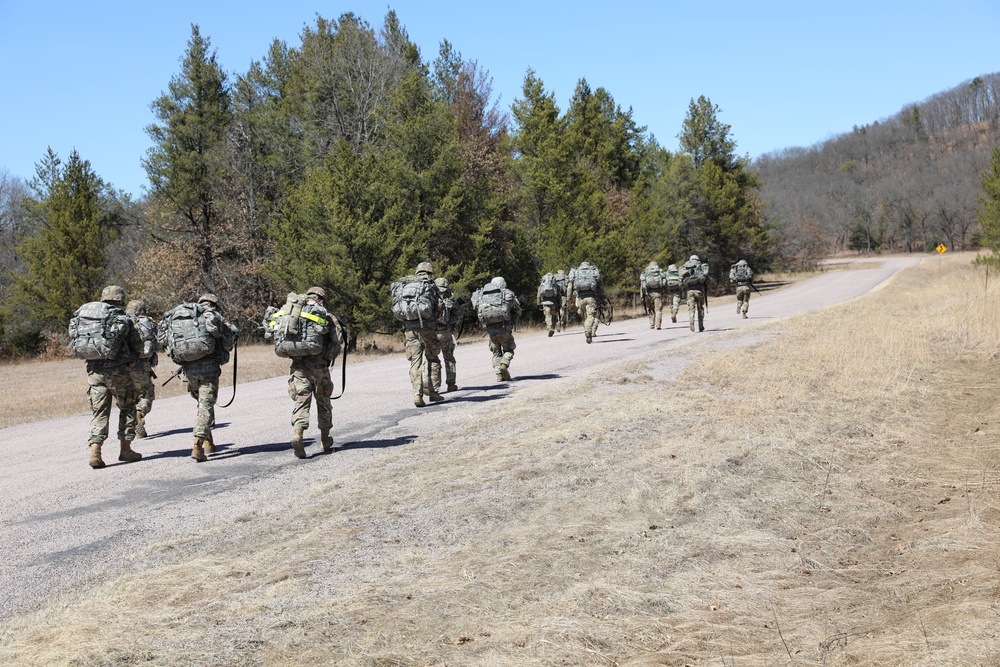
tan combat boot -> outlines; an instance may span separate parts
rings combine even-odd
[[[509,373],[508,367],[504,365],[501,365],[499,370],[503,380],[506,381],[510,381],[511,377]]]
[[[291,442],[295,456],[301,459],[306,459],[306,453],[304,449],[304,428],[300,426],[295,426],[293,436]]]
[[[414,393],[414,405],[419,408],[421,407],[425,407],[426,403],[424,402],[423,397],[421,393]]]
[[[101,455],[101,443],[90,443],[90,452],[89,465],[94,469],[98,469],[106,467]]]
[[[142,456],[140,453],[136,452],[131,449],[131,441],[125,440],[120,440],[120,453],[118,459],[119,461],[128,462],[133,462],[141,460]]]
[[[457,384],[453,382],[447,384],[447,390],[450,394],[450,392],[454,392],[458,390]]]
[[[203,445],[204,451],[206,455],[214,455],[216,452],[216,448],[214,442],[213,434],[210,431],[204,440]]]
[[[136,414],[136,418],[135,437],[140,439],[145,438],[148,436],[144,423],[144,413],[137,411]]]
[[[204,462],[208,460],[204,452],[203,447],[205,439],[201,437],[196,437],[192,448],[191,457],[198,462]]]
[[[329,453],[333,448],[333,439],[330,435],[330,429],[321,429],[321,442],[322,448],[324,453]]]

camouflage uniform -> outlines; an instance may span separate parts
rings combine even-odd
[[[705,282],[703,278],[697,278],[696,270],[702,264],[696,255],[692,255],[690,259],[681,267],[681,274],[687,294],[687,303],[689,311],[689,325],[691,331],[695,331],[696,323],[698,332],[704,331],[704,319],[707,295],[705,289]]]
[[[548,330],[548,334],[551,338],[555,331],[560,328],[561,321],[562,295],[561,287],[558,280],[552,273],[543,275],[542,282],[538,288],[536,296],[536,302],[542,306],[545,320]],[[546,280],[550,276],[555,279],[557,290],[557,295],[547,297],[543,295],[543,286]]]
[[[92,413],[88,445],[90,449],[89,465],[95,469],[106,467],[100,451],[109,433],[109,425],[113,400],[117,404],[119,411],[117,437],[120,443],[119,461],[130,462],[140,460],[142,455],[131,450],[131,442],[135,439],[137,391],[131,376],[143,347],[139,332],[125,314],[123,309],[125,298],[124,290],[118,286],[108,286],[102,291],[101,300],[117,309],[126,323],[127,329],[124,333],[125,341],[114,359],[87,360],[86,365],[88,384],[87,394]]]
[[[442,305],[441,313],[436,322],[436,333],[438,344],[443,356],[447,388],[448,392],[457,391],[456,370],[457,366],[454,353],[456,346],[454,334],[454,327],[459,316],[459,308],[446,278],[440,277],[435,280]],[[431,387],[435,392],[439,392],[441,383],[440,373],[435,385],[432,380],[426,394]]]
[[[410,364],[409,375],[414,396],[414,405],[421,408],[426,405],[423,399],[424,383],[423,361],[426,357],[429,372],[429,382],[428,393],[431,401],[435,402],[445,400],[433,387],[440,386],[441,374],[440,350],[435,322],[403,321],[406,356]],[[433,283],[433,268],[429,262],[421,262],[417,267],[415,279]],[[433,289],[438,289],[434,284]],[[440,304],[438,314],[440,316]]]
[[[597,318],[597,300],[603,293],[603,284],[599,277],[596,290],[578,290],[576,283],[580,269],[591,265],[587,262],[583,262],[580,266],[570,272],[570,288],[575,297],[578,313],[584,324],[584,330],[586,341],[589,345],[596,333],[599,322]]]
[[[222,364],[228,363],[235,341],[235,330],[222,316],[217,310],[218,302],[215,294],[206,294],[199,297],[198,304],[206,309],[206,328],[215,340],[214,351],[195,361],[180,363],[182,376],[187,384],[189,393],[197,402],[198,406],[196,420],[193,428],[194,444],[190,456],[200,463],[207,460],[206,454],[214,454],[215,447],[212,431],[215,425],[215,406],[217,401]]]
[[[145,416],[151,412],[152,405],[155,398],[155,384],[153,380],[157,377],[152,369],[158,365],[156,334],[157,325],[146,313],[146,307],[143,301],[139,300],[129,301],[126,311],[138,331],[142,334],[143,342],[143,349],[139,359],[133,368],[132,377],[135,383],[138,399],[136,406],[136,438],[147,438],[147,432],[145,426]]]
[[[671,322],[676,323],[681,301],[681,288],[679,272],[676,264],[670,264],[666,272],[667,288],[670,300]]]
[[[555,275],[556,281],[560,289],[560,303],[558,316],[559,330],[565,330],[568,324],[569,278],[563,270],[559,269]]]
[[[751,292],[751,286],[753,273],[745,259],[741,259],[737,263],[731,267],[730,274],[730,280],[736,284],[737,314],[741,313],[744,319],[748,318],[748,311]]]
[[[663,298],[664,292],[666,288],[665,277],[655,262],[651,262],[640,276],[640,288],[641,296],[646,304],[649,311],[650,328],[661,329]],[[659,278],[659,285],[653,288],[647,284],[655,276]]]
[[[492,365],[498,381],[508,381],[512,378],[509,373],[509,367],[515,352],[516,345],[512,332],[513,328],[522,312],[521,304],[515,294],[510,290],[506,288],[506,281],[501,277],[495,277],[484,289],[499,289],[503,294],[504,300],[510,304],[510,311],[511,319],[505,321],[493,323],[484,323],[485,329],[489,339],[489,348],[492,354]],[[479,300],[472,304],[479,310]]]

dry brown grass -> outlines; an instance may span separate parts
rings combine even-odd
[[[756,329],[749,346],[733,333],[704,354],[676,353],[688,367],[675,378],[663,360],[633,364],[590,379],[564,378],[523,389],[498,406],[479,405],[443,424],[439,436],[388,449],[303,497],[274,499],[266,507],[149,550],[147,571],[120,578],[9,623],[0,632],[0,663],[23,665],[543,665],[997,665],[999,658],[1000,502],[997,498],[1000,420],[993,363],[1000,344],[997,280],[986,287],[965,256],[953,256],[905,271],[882,290],[840,307]]]

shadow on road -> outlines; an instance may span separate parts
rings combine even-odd
[[[180,429],[176,429],[165,431],[161,431],[154,433],[150,433],[146,438],[138,439],[137,446],[142,444],[140,443],[144,441],[152,441],[161,438],[181,434],[191,434],[193,430],[192,426]],[[218,430],[226,427],[230,425],[229,421],[228,422],[218,423],[212,429],[213,433]]]
[[[512,377],[512,381],[537,380],[545,380],[556,379],[562,377],[560,374],[556,374],[552,374],[532,375],[528,375],[522,376],[516,375]]]
[[[406,445],[416,440],[418,436],[414,435],[407,435],[390,439],[359,441],[348,442],[339,446],[335,445],[335,451],[341,451],[349,449],[380,449]]]

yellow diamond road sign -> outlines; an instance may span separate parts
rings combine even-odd
[[[936,248],[936,249],[939,254],[943,254],[947,251],[947,247],[943,244],[939,244]]]

